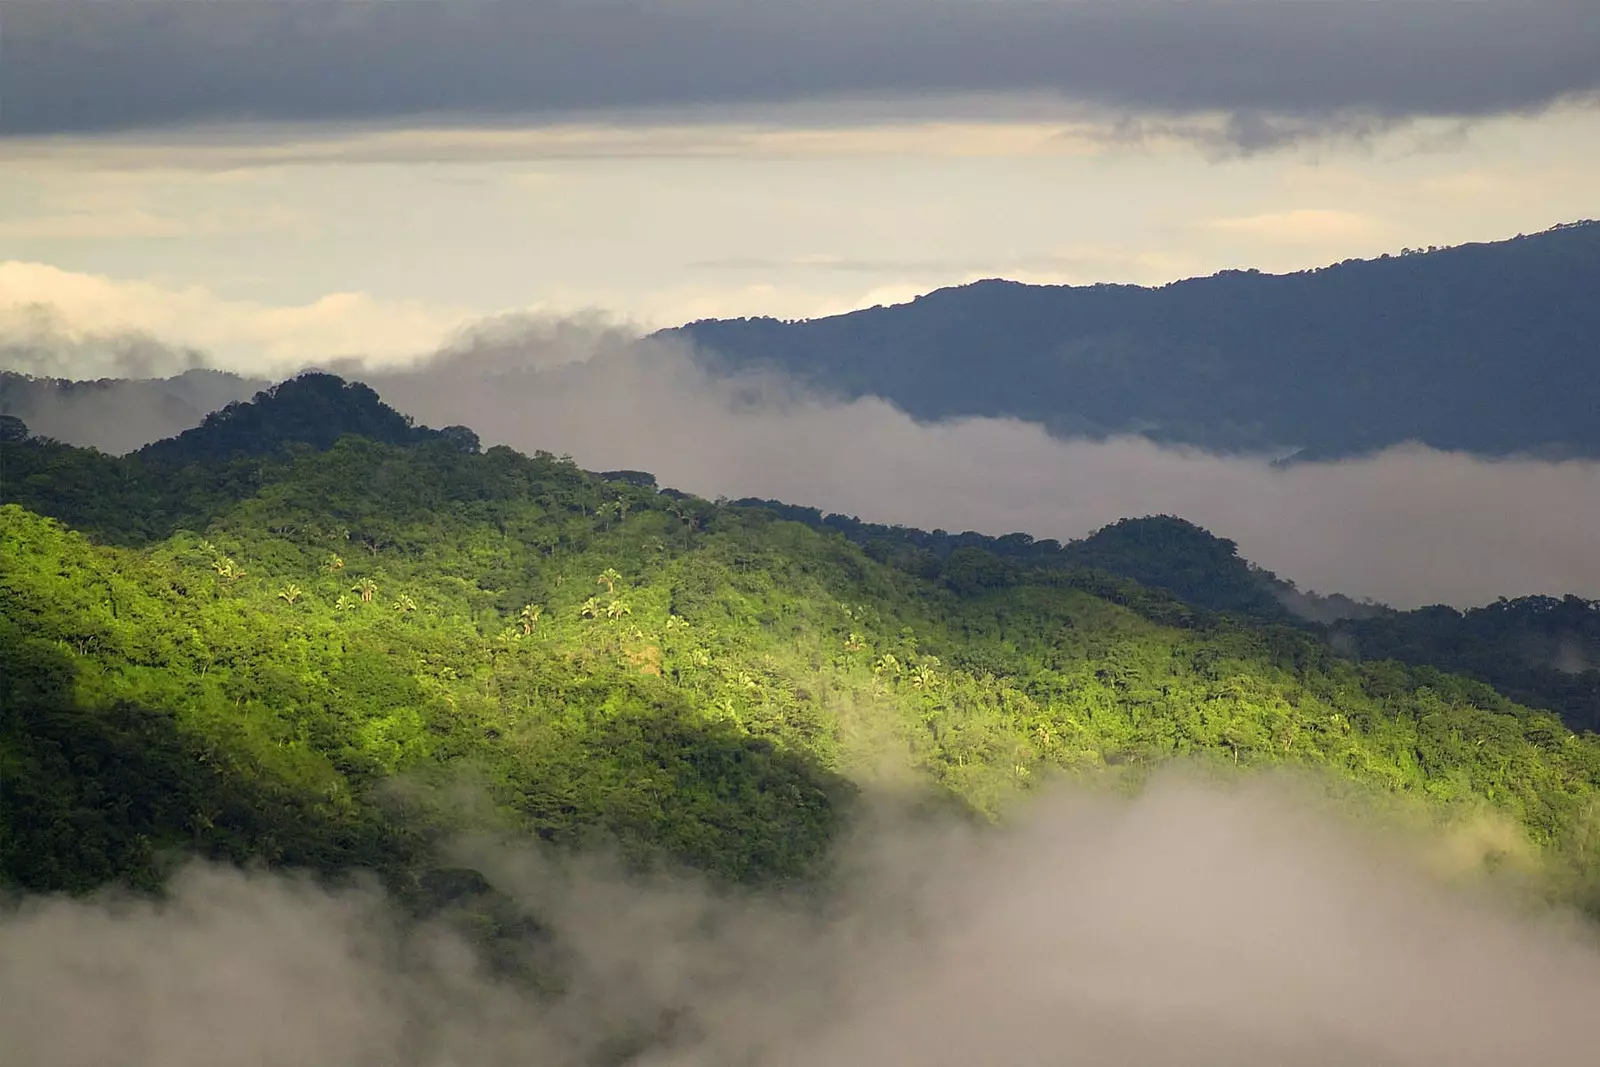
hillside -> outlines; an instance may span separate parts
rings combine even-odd
[[[945,574],[949,560],[982,560],[987,571],[1014,579],[1020,568],[1093,570],[1169,593],[1195,608],[1272,623],[1300,626],[1343,656],[1393,660],[1471,677],[1526,705],[1554,712],[1574,730],[1600,730],[1600,603],[1579,598],[1524,597],[1467,610],[1436,606],[1404,611],[1335,594],[1322,595],[1300,591],[1293,583],[1238,556],[1237,545],[1173,515],[1123,519],[1079,540],[1063,543],[1016,533],[996,538],[971,531],[957,534],[864,522],[858,518],[751,497],[735,504],[764,509],[782,518],[841,535],[864,548],[870,557],[927,578]]]
[[[1096,569],[1174,594],[1187,603],[1211,611],[1243,615],[1267,621],[1290,622],[1304,618],[1325,622],[1367,616],[1386,609],[1338,595],[1320,596],[1299,591],[1293,583],[1238,556],[1237,545],[1174,515],[1123,519],[1078,540],[1064,543],[1017,533],[996,537],[969,531],[957,534],[864,522],[860,518],[769,500],[746,498],[735,504],[763,508],[788,520],[839,533],[867,549],[872,557],[918,573],[935,574],[952,555],[977,550],[1019,566]]]
[[[807,321],[707,320],[664,332],[699,345],[706,363],[719,372],[772,364],[831,394],[888,398],[918,419],[1005,415],[1040,422],[1062,436],[1131,433],[1218,450],[1299,451],[1304,458],[1346,457],[1414,439],[1441,449],[1496,455],[1527,452],[1600,456],[1600,302],[1600,224],[1587,221],[1516,239],[1343,263],[1284,276],[1237,270],[1152,288],[1125,285],[1041,286],[994,280],[936,291],[905,304]]]
[[[1501,601],[1465,612],[1442,606],[1407,612],[1384,612],[1363,619],[1343,621],[1332,630],[1334,642],[1350,654],[1427,665],[1481,679],[1516,701],[1556,711],[1573,729],[1600,730],[1600,603],[1569,595],[1562,598],[1534,596]]]
[[[993,817],[1015,796],[1064,773],[1132,785],[1171,759],[1196,760],[1229,774],[1276,766],[1309,767],[1333,785],[1460,819],[1500,810],[1573,877],[1600,788],[1600,742],[1467,680],[1391,663],[1345,662],[1307,632],[1211,614],[1095,570],[1025,567],[974,547],[919,575],[876,559],[839,534],[654,488],[636,471],[602,479],[546,454],[528,456],[408,425],[363,388],[320,376],[287,385],[180,440],[121,460],[35,438],[1,442],[0,574],[0,878],[25,888],[83,890],[113,880],[154,885],[177,852],[333,870],[377,868],[402,892],[428,885],[441,835],[484,817],[556,843],[619,842],[638,863],[670,858],[740,883],[807,878],[851,815],[859,789],[884,776],[935,801]],[[324,448],[290,439],[318,411],[322,441],[346,424],[387,429],[401,439],[384,443],[342,433]],[[202,444],[264,443],[261,453],[211,458]],[[486,795],[490,812],[449,801],[461,782]]]

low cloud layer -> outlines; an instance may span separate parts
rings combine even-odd
[[[1103,441],[1057,439],[1033,423],[988,417],[920,424],[881,399],[831,402],[777,377],[712,378],[685,347],[636,335],[601,318],[545,319],[510,317],[479,324],[446,349],[406,366],[334,361],[326,369],[373,384],[385,400],[428,425],[469,425],[487,443],[570,454],[587,469],[648,469],[664,484],[711,498],[754,496],[921,528],[1074,540],[1123,517],[1178,514],[1238,543],[1242,555],[1311,591],[1374,599],[1401,608],[1441,602],[1463,607],[1529,594],[1600,596],[1600,463],[1483,458],[1405,446],[1363,459],[1276,467],[1268,457],[1226,456],[1158,445],[1137,436]],[[116,452],[183,431],[205,410],[254,394],[258,382],[192,373],[175,381],[38,396],[18,411],[35,432]]]
[[[1003,419],[972,419],[921,425],[882,400],[829,403],[776,378],[710,379],[685,349],[569,323],[520,326],[513,322],[471,338],[402,374],[333,368],[371,382],[389,402],[431,425],[470,424],[486,442],[571,454],[588,469],[646,469],[667,485],[712,497],[760,496],[915,527],[1072,539],[1124,517],[1171,512],[1237,541],[1243,555],[1308,589],[1376,599],[1401,607],[1441,602],[1464,606],[1533,593],[1599,595],[1600,463],[1481,459],[1420,448],[1398,448],[1366,459],[1275,468],[1266,457],[1227,457],[1159,446],[1138,437],[1099,442],[1055,439],[1033,424]]]
[[[1551,1065],[1587,1062],[1593,1046],[1592,1006],[1600,991],[1600,957],[1591,931],[1556,915],[1537,916],[1424,879],[1392,844],[1379,848],[1260,789],[1231,794],[1170,782],[1129,805],[1065,794],[1045,801],[1006,830],[981,835],[930,824],[869,827],[842,853],[838,877],[807,899],[712,893],[691,881],[631,883],[602,868],[509,849],[474,850],[472,862],[542,926],[550,940],[530,958],[560,979],[562,995],[543,1000],[490,971],[472,948],[443,929],[410,926],[374,891],[331,892],[293,878],[195,866],[180,876],[166,901],[32,899],[0,912],[0,1036],[10,1060],[36,1067],[116,1063],[131,1067],[282,1067],[315,1063],[393,1067],[537,1067],[630,1062],[654,1067],[1022,1064],[1265,1067],[1278,1064]],[[628,1035],[652,1035],[635,1057],[619,1047]]]
[[[1120,112],[1231,114],[1226,138],[1252,147],[1325,129],[1344,134],[1384,120],[1424,115],[1477,116],[1530,109],[1600,89],[1600,39],[1588,0],[1458,0],[1273,2],[1122,0],[1007,2],[891,0],[869,4],[630,0],[576,5],[540,0],[486,6],[449,3],[284,3],[268,0],[107,4],[83,0],[7,3],[0,55],[1,133],[101,132],[242,119],[290,122],[385,121],[435,114],[494,120],[629,111],[663,106],[718,107],[855,97],[888,99],[952,93],[1055,93],[1067,100]]]

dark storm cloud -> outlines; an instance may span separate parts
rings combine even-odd
[[[1252,144],[1305,133],[1307,121],[1348,129],[1352,115],[1389,119],[1423,115],[1474,116],[1531,108],[1600,88],[1600,25],[1591,0],[1082,0],[879,0],[875,2],[747,0],[531,0],[493,5],[429,0],[359,3],[220,0],[109,3],[28,0],[3,4],[0,129],[12,134],[109,131],[247,118],[272,121],[387,121],[429,114],[486,120],[579,115],[599,109],[777,103],[855,96],[1042,91],[1117,112],[1229,112],[1228,135]]]

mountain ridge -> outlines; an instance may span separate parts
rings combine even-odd
[[[1102,437],[1128,433],[1225,452],[1303,453],[1306,458],[1356,456],[1413,440],[1443,450],[1489,454],[1600,455],[1600,429],[1589,414],[1600,401],[1600,315],[1591,294],[1600,290],[1600,223],[1585,220],[1514,238],[1342,263],[1280,275],[1235,269],[1150,287],[1127,285],[1041,286],[996,279],[940,289],[908,302],[811,320],[706,319],[655,334],[690,342],[715,374],[774,366],[814,389],[843,398],[882,396],[924,421],[967,416],[1014,417],[1043,424],[1059,436]]]
[[[1532,595],[1463,611],[1436,606],[1404,611],[1339,595],[1310,593],[1239,556],[1236,543],[1177,516],[1126,517],[1066,544],[1018,532],[1002,536],[917,530],[767,499],[746,498],[726,503],[844,537],[880,564],[966,592],[1015,585],[1031,572],[1070,572],[1100,595],[1158,610],[1145,593],[1128,593],[1115,583],[1172,597],[1183,610],[1159,609],[1162,619],[1182,626],[1189,611],[1304,628],[1345,656],[1400,660],[1414,667],[1442,669],[1488,683],[1516,701],[1558,713],[1574,728],[1600,729],[1600,602]],[[25,484],[45,477],[51,484],[48,511],[110,542],[137,546],[169,535],[184,525],[205,524],[239,495],[264,487],[262,460],[282,460],[304,449],[326,450],[350,434],[402,446],[421,444],[470,455],[482,450],[475,434],[464,427],[422,428],[387,406],[371,388],[322,372],[306,372],[213,415],[202,425],[118,459],[40,441],[37,471],[11,463],[23,482],[0,495],[40,510],[43,498],[31,495]],[[646,471],[618,470],[588,475],[690,505],[699,498],[662,486]],[[357,530],[357,539],[380,540],[387,535]]]

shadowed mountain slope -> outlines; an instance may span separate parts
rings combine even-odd
[[[1600,223],[1584,222],[1510,240],[1348,262],[1286,276],[1234,270],[1153,288],[1126,285],[1042,286],[995,280],[935,291],[906,304],[793,323],[770,319],[706,320],[664,332],[697,344],[706,364],[721,371],[774,365],[833,395],[886,397],[919,419],[1004,415],[1042,423],[1058,434],[1099,436],[1130,433],[1217,450],[1296,451],[1304,458],[1348,457],[1413,439],[1441,449],[1496,455],[1527,452],[1600,456],[1600,293]]]

